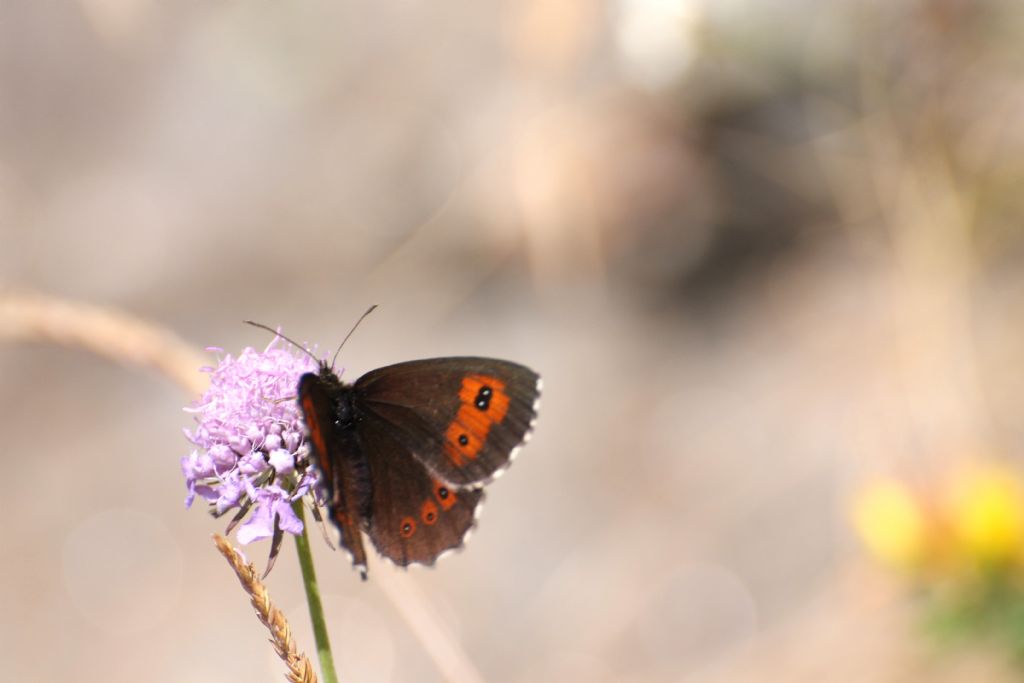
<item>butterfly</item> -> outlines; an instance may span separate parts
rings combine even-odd
[[[416,563],[431,565],[445,552],[461,547],[473,526],[484,495],[483,487],[503,472],[529,437],[536,415],[541,386],[540,376],[525,366],[502,360],[473,357],[446,357],[405,362],[373,370],[347,385],[323,359],[317,372],[304,373],[298,384],[298,403],[307,427],[313,460],[320,472],[329,514],[340,531],[342,546],[350,553],[354,566],[366,580],[367,556],[363,541],[364,533],[382,556],[403,567]]]

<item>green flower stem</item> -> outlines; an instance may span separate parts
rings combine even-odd
[[[302,501],[293,501],[293,508],[296,514],[303,523],[303,532],[295,537],[296,547],[302,572],[304,585],[315,638],[323,683],[339,683],[335,669],[319,589],[316,578],[310,546]]]

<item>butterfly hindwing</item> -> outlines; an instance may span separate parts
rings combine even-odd
[[[537,374],[522,365],[494,359],[470,357],[454,357],[406,362],[372,371],[356,381],[354,388],[360,409],[381,419],[388,427],[388,433],[436,477],[458,488],[482,485],[502,471],[509,463],[517,448],[527,437],[535,417],[540,381]]]
[[[361,446],[366,455],[373,487],[368,524],[368,533],[373,544],[381,554],[400,566],[418,563],[430,565],[445,551],[460,547],[475,522],[475,510],[482,500],[484,491],[477,489],[457,490],[436,478],[396,439],[389,424],[372,416],[361,420],[358,431]]]

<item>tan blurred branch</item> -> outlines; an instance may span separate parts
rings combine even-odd
[[[312,664],[306,656],[298,651],[292,639],[290,627],[282,612],[273,605],[265,586],[259,579],[254,566],[245,562],[242,557],[231,545],[226,538],[214,533],[213,538],[218,549],[227,560],[235,572],[244,589],[248,593],[258,617],[271,633],[271,641],[278,655],[285,663],[289,670],[286,678],[293,683],[316,683],[317,679]]]
[[[175,382],[190,394],[199,394],[205,389],[208,377],[197,370],[208,362],[202,354],[170,331],[138,318],[110,309],[84,303],[65,300],[29,292],[0,292],[0,339],[34,342],[50,342],[72,347],[80,347],[125,365],[151,368]]]

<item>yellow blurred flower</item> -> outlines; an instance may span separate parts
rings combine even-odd
[[[924,557],[928,543],[928,524],[922,509],[908,488],[897,480],[885,479],[871,484],[860,493],[854,503],[853,516],[854,525],[868,551],[883,562],[903,568],[910,568],[920,563]]]
[[[1018,478],[1008,469],[995,466],[985,466],[968,471],[954,482],[950,504],[950,519],[958,549],[970,558],[986,564],[1000,564],[1019,558],[1024,532],[1024,491]]]

